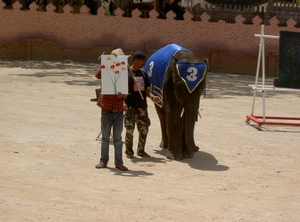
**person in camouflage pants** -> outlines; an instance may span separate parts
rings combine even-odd
[[[125,140],[126,149],[125,153],[129,158],[134,155],[134,152],[132,148],[133,146],[133,135],[136,124],[139,134],[138,144],[137,151],[137,155],[145,157],[146,157],[150,156],[145,152],[145,147],[148,131],[150,124],[150,118],[149,120],[147,109],[141,108],[135,108],[129,107],[125,114],[125,116],[124,125],[126,129],[126,133]]]
[[[148,131],[150,124],[150,120],[148,116],[146,95],[150,98],[155,102],[159,102],[161,98],[152,95],[149,89],[150,85],[149,81],[145,72],[142,68],[144,67],[146,61],[146,57],[144,53],[140,51],[134,53],[133,58],[133,64],[129,68],[129,79],[128,77],[129,92],[128,96],[124,100],[124,108],[125,112],[124,121],[124,125],[126,129],[125,140],[125,146],[126,148],[125,153],[127,158],[134,158],[133,143],[133,135],[136,124],[139,133],[139,137],[137,151],[137,155],[143,157],[150,157],[150,155],[145,152],[145,147]]]

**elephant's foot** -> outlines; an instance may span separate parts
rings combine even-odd
[[[183,159],[183,155],[180,153],[178,153],[174,154],[176,153],[171,153],[169,150],[166,155],[167,160],[168,159],[175,160],[182,160]]]
[[[167,142],[166,142],[162,140],[160,143],[160,148],[164,148],[164,149],[168,148]]]
[[[194,156],[194,152],[193,152],[186,147],[183,147],[182,154],[183,154],[183,158],[193,158]],[[197,148],[199,149],[198,146]]]
[[[194,153],[192,152],[184,152],[183,154],[183,158],[193,158],[194,157]]]

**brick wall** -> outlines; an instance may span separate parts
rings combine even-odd
[[[150,19],[140,18],[141,12],[136,9],[132,13],[132,17],[123,17],[122,9],[117,9],[114,16],[105,17],[105,9],[101,7],[98,11],[98,15],[89,15],[87,6],[83,6],[80,14],[73,14],[69,12],[73,9],[67,4],[64,8],[64,13],[54,13],[55,5],[49,4],[46,12],[37,11],[38,5],[31,3],[29,11],[22,11],[20,3],[15,2],[11,11],[3,9],[4,3],[0,0],[0,59],[57,59],[69,59],[93,62],[97,62],[98,57],[104,50],[107,54],[114,48],[121,47],[125,52],[130,53],[137,50],[143,50],[150,54],[157,49],[171,43],[177,43],[192,50],[196,56],[210,58],[210,71],[219,72],[245,74],[255,74],[256,68],[259,39],[253,36],[260,33],[260,26],[262,19],[258,16],[253,19],[253,24],[243,25],[244,18],[240,15],[236,17],[236,23],[227,23],[223,21],[215,22],[209,22],[210,16],[205,13],[201,15],[201,21],[192,21],[193,16],[192,12],[186,12],[183,21],[174,20],[175,14],[169,11],[165,20],[155,18],[158,14],[154,10],[150,12]],[[278,71],[278,63],[279,41],[272,39],[265,39],[267,75],[276,76]],[[286,28],[278,26],[279,21],[274,16],[270,21],[270,25],[265,26],[265,34],[278,36],[281,30],[290,31],[300,31],[300,29],[295,27],[296,22],[292,19],[288,20]]]

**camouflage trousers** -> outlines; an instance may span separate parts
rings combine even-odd
[[[130,108],[125,112],[124,119],[124,127],[126,128],[125,143],[126,151],[125,149],[125,154],[133,156],[134,155],[133,146],[133,135],[136,124],[139,135],[137,150],[137,154],[142,154],[144,153],[147,136],[149,129],[150,123],[151,125],[148,115],[147,109],[141,108]]]

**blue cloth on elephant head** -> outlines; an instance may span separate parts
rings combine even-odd
[[[181,61],[176,64],[178,72],[180,76],[183,80],[185,83],[187,88],[190,93],[197,87],[199,83],[201,83],[205,76],[206,65],[204,62],[198,63],[190,63],[186,61]]]
[[[153,95],[158,96],[162,99],[162,92],[164,76],[166,71],[169,64],[170,58],[178,52],[178,51],[183,50],[192,53],[191,51],[179,45],[175,44],[170,44],[158,50],[149,57],[144,67],[151,85],[151,91]]]

